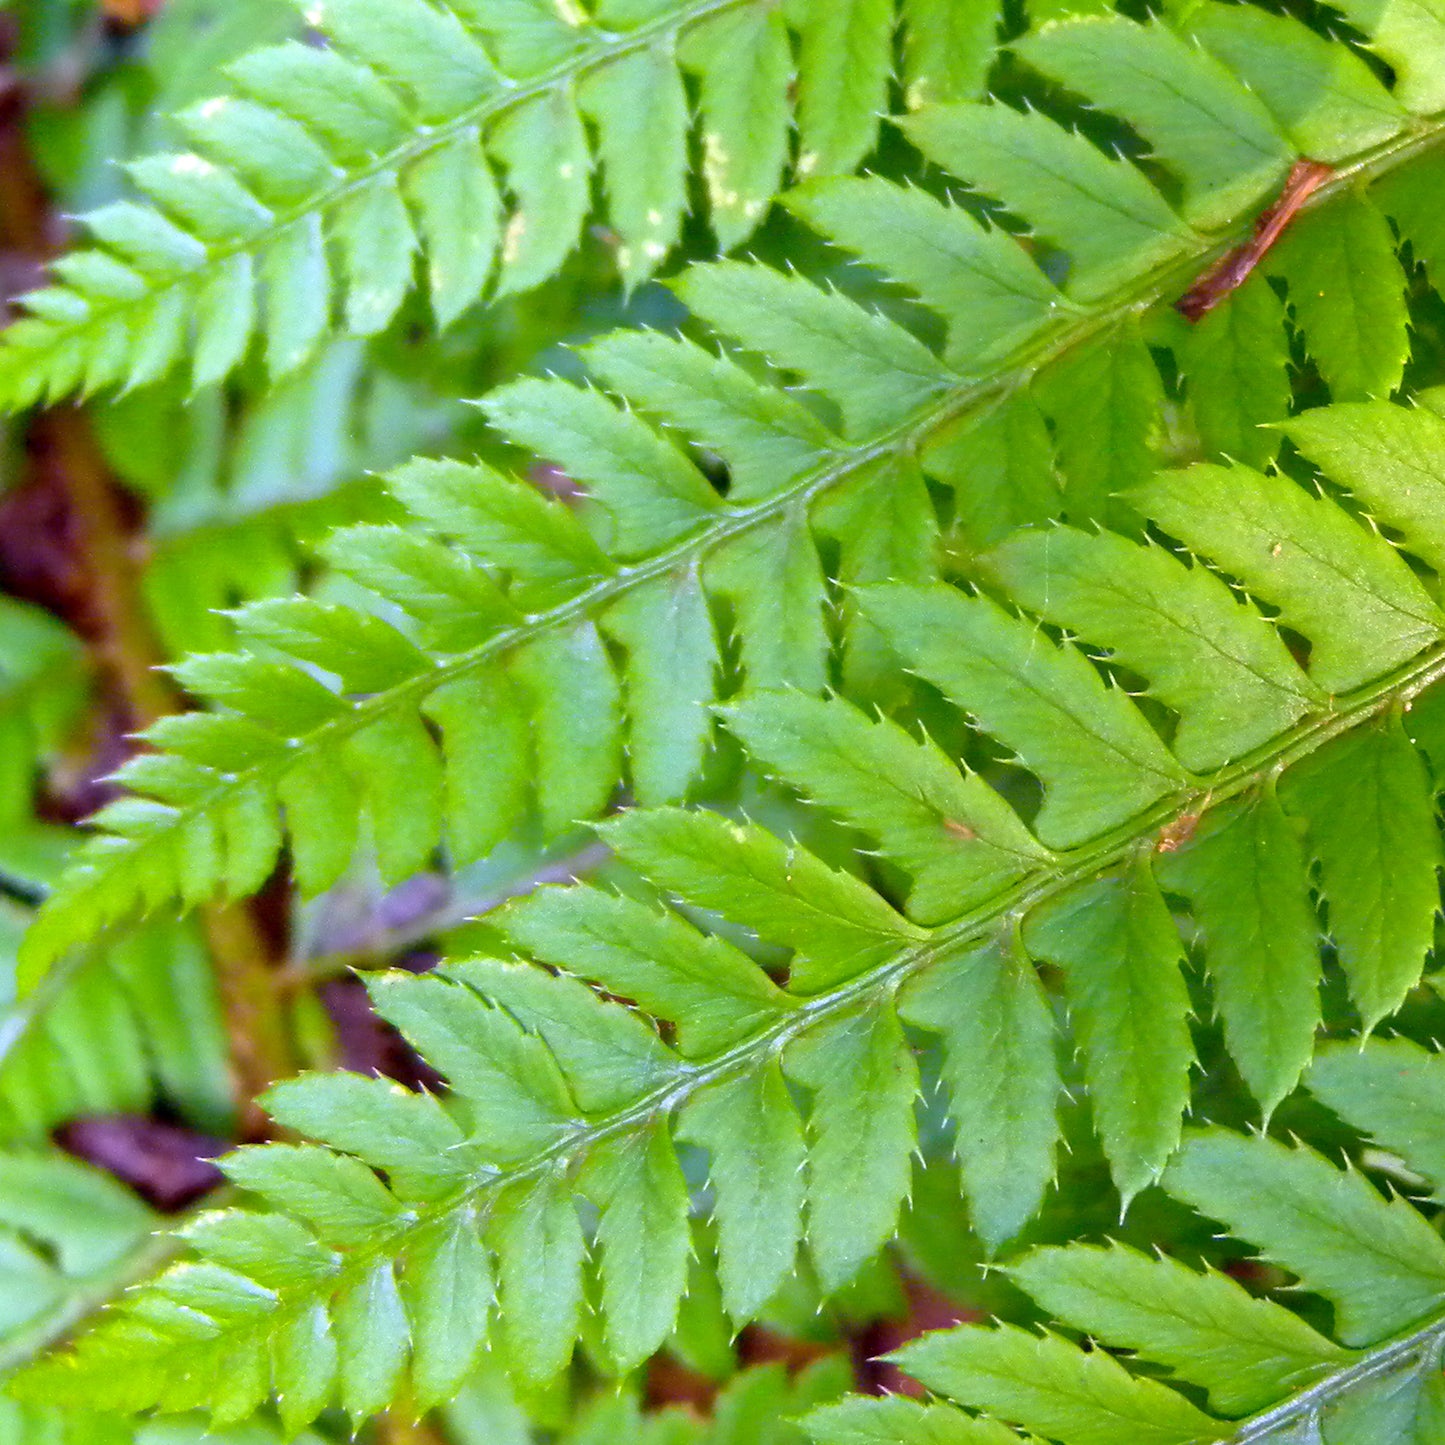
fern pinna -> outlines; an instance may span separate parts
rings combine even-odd
[[[28,297],[29,316],[8,330],[0,391],[12,406],[47,396],[155,380],[186,354],[197,386],[222,379],[242,362],[257,332],[274,376],[293,371],[333,326],[333,307],[354,336],[382,331],[407,297],[421,252],[435,321],[446,326],[482,295],[523,292],[552,276],[577,245],[590,212],[594,160],[600,164],[620,270],[630,286],[652,275],[677,241],[688,202],[690,114],[684,76],[695,78],[702,123],[703,174],[714,231],[724,249],[743,243],[758,227],[782,182],[797,122],[802,173],[848,172],[874,147],[893,66],[894,1],[608,0],[594,8],[565,0],[297,0],[298,17],[328,42],[324,47],[293,40],[254,51],[230,67],[234,90],[184,111],[176,123],[195,150],[141,158],[128,169],[144,201],[117,201],[84,217],[93,245],[59,261],[55,284]],[[936,0],[901,0],[908,91],[915,101],[978,95],[993,56],[997,9],[982,5],[960,18]]]
[[[977,1325],[929,1335],[897,1353],[900,1366],[944,1399],[931,1403],[852,1399],[822,1408],[806,1422],[817,1445],[953,1441],[995,1445],[1036,1436],[1070,1445],[1147,1441],[1181,1445],[1383,1441],[1424,1445],[1445,1433],[1445,1250],[1434,1222],[1399,1196],[1382,1196],[1361,1174],[1340,1168],[1303,1146],[1213,1129],[1192,1132],[1163,1179],[1167,1191],[1257,1249],[1262,1263],[1281,1269],[1329,1306],[1334,1329],[1324,1334],[1269,1299],[1254,1296],[1227,1275],[1121,1246],[1080,1244],[1031,1251],[1006,1268],[1049,1317],[1099,1343],[1086,1350],[1063,1333]],[[1328,1046],[1307,1076],[1310,1092],[1437,1193],[1445,1166],[1439,1143],[1445,1119],[1445,1067],[1438,1056],[1404,1040]],[[1101,1345],[1131,1351],[1134,1370]],[[982,1418],[956,1410],[948,1399],[985,1413]],[[1034,1432],[1022,1438],[1002,1422]],[[1163,1381],[1138,1365],[1162,1368]]]
[[[839,699],[755,690],[725,712],[730,727],[768,766],[866,832],[914,881],[907,912],[793,844],[706,811],[635,809],[599,826],[614,851],[683,911],[587,887],[542,889],[501,912],[498,955],[449,964],[427,979],[382,974],[370,983],[376,1005],[449,1080],[446,1099],[349,1074],[311,1076],[277,1086],[267,1102],[280,1122],[322,1144],[260,1146],[228,1156],[227,1174],[272,1209],[207,1215],[186,1233],[196,1256],[134,1294],[69,1354],[40,1367],[35,1387],[114,1410],[213,1408],[221,1420],[243,1419],[272,1391],[288,1427],[302,1427],[335,1396],[356,1419],[383,1408],[407,1387],[424,1407],[458,1387],[489,1337],[522,1376],[544,1381],[567,1364],[583,1311],[589,1233],[577,1202],[589,1200],[607,1351],[623,1372],[649,1357],[671,1333],[692,1249],[691,1194],[677,1145],[706,1151],[724,1305],[738,1323],[753,1317],[792,1271],[803,1239],[825,1289],[844,1285],[891,1235],[910,1181],[918,1078],[908,1028],[941,1037],[965,1189],[980,1236],[998,1248],[1032,1216],[1053,1174],[1058,1085],[1051,1018],[1033,962],[1059,968],[1101,1142],[1124,1200],[1157,1179],[1180,1143],[1192,1058],[1182,940],[1164,892],[1188,904],[1233,1054],[1266,1116],[1302,1074],[1319,1017],[1316,890],[1354,1006],[1368,1027],[1396,1008],[1418,979],[1433,937],[1440,849],[1429,770],[1411,738],[1434,747],[1445,619],[1401,552],[1335,500],[1280,474],[1204,464],[1158,477],[1131,498],[1172,546],[1057,526],[1018,535],[983,561],[989,587],[970,594],[941,583],[888,583],[859,589],[860,617],[1037,780],[1043,799],[1030,825],[979,778],[959,772],[937,746]],[[1327,409],[1286,426],[1293,439],[1424,562],[1445,496],[1438,415],[1377,402]],[[784,984],[699,919],[718,916],[789,952]],[[1136,701],[1109,675],[1112,668],[1142,680]]]
[[[925,107],[904,128],[928,155],[1041,229],[1069,274],[1058,287],[1019,241],[965,209],[876,179],[841,179],[794,193],[793,209],[920,297],[943,334],[939,351],[884,314],[765,266],[728,262],[691,269],[677,287],[694,313],[742,348],[735,358],[664,333],[617,333],[588,350],[589,368],[627,403],[557,381],[523,380],[491,394],[485,408],[504,438],[565,467],[591,498],[580,517],[488,466],[417,462],[392,477],[413,524],[336,533],[324,550],[331,564],[379,597],[374,611],[295,599],[245,608],[234,619],[245,653],[194,658],[176,670],[187,689],[227,710],[165,721],[123,779],[139,794],[99,817],[104,832],[27,941],[33,965],[104,924],[169,899],[252,892],[270,872],[286,829],[302,887],[314,893],[338,877],[356,848],[359,791],[386,878],[414,873],[444,838],[454,863],[485,854],[527,812],[532,776],[545,832],[600,814],[626,770],[641,802],[684,798],[705,752],[721,657],[713,603],[729,606],[749,686],[819,691],[829,680],[828,589],[817,543],[836,550],[841,585],[938,578],[944,547],[962,563],[1018,526],[1051,517],[1134,525],[1124,494],[1153,471],[1167,398],[1159,366],[1184,379],[1203,449],[1264,464],[1274,454],[1289,395],[1284,305],[1261,273],[1193,329],[1169,309],[1200,265],[1243,229],[1239,212],[1276,189],[1303,147],[1330,156],[1337,170],[1270,262],[1285,280],[1303,341],[1338,397],[1380,395],[1399,383],[1407,349],[1403,281],[1387,211],[1424,258],[1440,255],[1434,122],[1412,118],[1361,62],[1293,22],[1234,6],[1195,11],[1196,45],[1162,24],[1102,18],[1051,28],[1018,47],[1033,65],[1093,92],[1151,140],[1181,200],[1177,211],[1143,172],[1039,114],[992,102]],[[898,677],[874,628],[844,595],[844,683],[857,698],[894,701]],[[1117,88],[1119,74],[1164,75],[1179,66],[1199,83],[1191,90]],[[1301,97],[1280,76],[1339,72],[1331,89]],[[750,356],[805,384],[806,398],[787,396]],[[954,494],[946,540],[930,483]],[[701,448],[727,466],[726,496],[710,480]]]

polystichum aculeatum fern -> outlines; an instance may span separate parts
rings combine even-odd
[[[525,1376],[546,1380],[567,1362],[580,1319],[586,1237],[576,1198],[592,1201],[607,1347],[621,1370],[645,1360],[670,1334],[691,1251],[690,1196],[674,1140],[707,1150],[724,1301],[735,1321],[750,1319],[791,1272],[803,1236],[824,1287],[839,1287],[889,1238],[909,1183],[918,1079],[905,1024],[942,1036],[966,1192],[981,1236],[1000,1246],[1032,1215],[1053,1172],[1057,1083],[1051,1021],[1030,960],[1059,967],[1102,1144],[1125,1200],[1156,1179],[1179,1144],[1192,1056],[1180,937],[1160,886],[1186,901],[1199,929],[1232,1052],[1267,1114],[1300,1077],[1319,1017],[1311,857],[1349,993],[1367,1026],[1397,1007],[1424,967],[1438,901],[1433,786],[1401,716],[1417,697],[1430,730],[1445,620],[1401,553],[1340,505],[1284,476],[1205,465],[1162,475],[1134,497],[1143,515],[1188,551],[1062,528],[1020,534],[985,560],[996,585],[1140,677],[1170,736],[1080,650],[989,597],[934,584],[887,583],[861,590],[860,613],[901,657],[991,734],[1043,787],[1033,827],[931,745],[842,701],[757,691],[729,711],[730,725],[769,765],[866,830],[915,881],[910,919],[861,882],[756,828],[685,809],[633,810],[600,827],[615,851],[661,890],[791,951],[783,988],[742,951],[670,910],[589,888],[545,889],[503,910],[501,938],[558,973],[498,956],[450,964],[426,980],[384,975],[371,984],[376,1005],[449,1079],[447,1101],[352,1075],[314,1076],[278,1086],[268,1100],[279,1121],[328,1145],[270,1145],[230,1155],[226,1172],[278,1212],[214,1214],[188,1232],[197,1256],[140,1291],[39,1378],[107,1409],[212,1407],[222,1420],[245,1418],[272,1389],[290,1427],[304,1425],[336,1393],[358,1419],[390,1403],[408,1366],[419,1403],[445,1398],[470,1369],[500,1298],[498,1346]],[[1289,431],[1424,561],[1445,496],[1437,415],[1375,403],[1316,412]],[[1205,558],[1276,612],[1273,622],[1224,584]],[[588,989],[633,1001],[666,1029]],[[1279,629],[1309,652],[1302,668]]]
[[[1129,522],[1123,494],[1149,476],[1165,395],[1137,313],[1152,299],[1174,300],[1201,259],[1221,249],[1217,227],[1279,182],[1302,145],[1330,155],[1338,172],[1270,262],[1287,281],[1301,330],[1338,397],[1384,393],[1400,381],[1406,350],[1403,284],[1384,207],[1434,256],[1439,220],[1421,196],[1439,180],[1436,156],[1391,169],[1434,142],[1433,123],[1409,120],[1357,57],[1340,58],[1341,122],[1281,96],[1277,122],[1257,95],[1324,42],[1294,23],[1223,8],[1198,12],[1194,27],[1241,66],[1254,91],[1163,25],[1104,18],[1055,28],[1020,48],[1036,66],[1093,91],[1150,137],[1185,193],[1177,213],[1142,173],[1043,117],[995,103],[928,107],[905,124],[925,153],[1040,226],[1070,260],[1061,290],[1014,239],[964,210],[874,179],[844,180],[801,190],[790,202],[810,222],[913,290],[946,327],[941,356],[881,313],[762,266],[729,263],[693,268],[678,285],[692,311],[817,394],[812,408],[730,359],[669,335],[618,333],[593,346],[588,364],[629,406],[557,381],[523,380],[491,394],[485,408],[504,437],[556,462],[587,487],[593,510],[580,518],[490,468],[423,462],[401,469],[392,486],[429,538],[393,526],[338,533],[325,548],[332,565],[384,599],[380,614],[308,601],[266,602],[237,614],[237,635],[256,652],[190,659],[176,676],[228,712],[169,720],[150,738],[170,754],[136,759],[122,779],[145,795],[101,814],[101,837],[26,944],[35,963],[101,925],[161,900],[252,892],[271,870],[286,827],[303,888],[325,888],[354,855],[360,793],[384,876],[401,879],[424,864],[444,835],[454,863],[485,854],[525,813],[533,776],[546,831],[604,811],[623,772],[625,738],[635,795],[650,804],[684,797],[705,751],[720,656],[711,601],[730,604],[749,685],[820,690],[828,680],[825,581],[814,536],[836,546],[843,585],[939,576],[939,518],[925,478],[954,489],[956,546],[970,552],[1044,517]],[[1283,304],[1260,274],[1196,328],[1172,339],[1207,449],[1262,462],[1273,455],[1289,395]],[[855,697],[889,701],[898,675],[846,598],[843,681]],[[1095,63],[1103,53],[1155,77],[1183,65],[1201,90],[1117,90],[1118,66]],[[650,416],[727,463],[724,495]],[[1366,199],[1353,184],[1388,170]],[[620,679],[608,643],[627,655]],[[1347,294],[1353,327],[1338,322]]]
[[[1054,997],[1062,1004],[1097,1136],[1124,1205],[1153,1184],[1225,1221],[1338,1307],[1333,1340],[1216,1277],[1093,1246],[1027,1254],[1011,1268],[1044,1310],[1138,1356],[1139,1367],[1009,1330],[933,1338],[903,1358],[959,1403],[1062,1441],[1269,1439],[1431,1438],[1439,1303],[1431,1228],[1300,1149],[1183,1129],[1195,1056],[1187,954],[1203,962],[1229,1057],[1266,1122],[1310,1067],[1324,974],[1368,1029],[1399,1009],[1433,943],[1440,851],[1430,764],[1442,765],[1444,427],[1436,393],[1400,407],[1412,315],[1445,262],[1439,195],[1445,25],[1433,11],[1347,7],[1348,42],[1251,7],[1198,4],[1141,22],[1110,15],[1034,27],[994,65],[994,12],[929,0],[769,3],[333,0],[306,12],[320,36],[242,61],[234,93],[183,118],[197,151],[134,168],[153,205],[109,208],[10,337],[0,388],[13,400],[153,381],[184,355],[199,386],[241,367],[258,332],[274,374],[298,365],[333,322],[369,336],[398,316],[424,250],[436,320],[538,281],[572,252],[588,209],[592,124],[625,282],[652,275],[682,229],[690,75],[702,110],[702,168],[720,241],[745,240],[779,187],[795,99],[802,175],[849,170],[876,142],[899,15],[910,111],[886,143],[917,148],[905,176],[810,180],[785,198],[796,218],[865,264],[833,289],[757,262],[692,266],[675,286],[694,316],[681,333],[619,332],[584,353],[599,390],[526,379],[483,402],[502,442],[557,465],[585,494],[566,507],[491,463],[413,461],[390,478],[407,520],[340,531],[322,549],[345,600],[262,601],[212,625],[239,642],[175,668],[210,711],[164,719],[29,938],[26,1058],[76,1057],[134,1006],[136,977],[109,952],[55,959],[135,916],[257,890],[283,857],[314,894],[372,850],[386,880],[484,857],[533,818],[547,838],[636,800],[600,831],[635,874],[626,891],[542,888],[489,920],[489,955],[370,980],[377,1006],[447,1078],[442,1095],[338,1073],[279,1084],[268,1103],[300,1143],[241,1150],[226,1166],[248,1199],[184,1229],[192,1253],[23,1380],[28,1400],[247,1419],[269,1397],[292,1435],[335,1404],[354,1419],[441,1405],[487,1360],[538,1391],[564,1373],[579,1333],[603,1373],[633,1372],[670,1338],[683,1294],[716,1253],[722,1305],[734,1326],[756,1318],[800,1270],[835,1295],[890,1242],[914,1172],[921,1067],[942,1072],[973,1229],[995,1255],[1017,1238],[1048,1192],[1062,1138]],[[54,1297],[4,1341],[17,1363],[159,1255],[138,1224],[93,1271],[66,1259],[70,1235],[4,1198],[6,1265]],[[724,752],[833,816],[856,846],[820,850],[701,808]],[[1325,178],[1248,281],[1192,326],[1172,306],[1250,227],[1303,157]],[[821,1440],[1015,1439],[1007,1426],[935,1405],[851,1401],[813,1420]],[[577,1439],[707,1437],[692,1417],[642,1421],[628,1393],[577,1422]],[[820,1397],[763,1370],[738,1377],[772,1430]],[[1350,1061],[1329,1053],[1308,1087],[1427,1175],[1421,1154],[1329,1094]],[[27,1139],[72,1109],[69,1076],[53,1098],[0,1087]],[[0,1427],[87,1432],[6,1402]],[[134,1027],[137,1098],[163,1048]],[[1322,1250],[1294,1226],[1331,1209],[1343,1219]],[[719,1401],[717,1439],[749,1438]],[[1213,460],[1155,476],[1169,454]],[[1345,404],[1302,411],[1297,389]]]

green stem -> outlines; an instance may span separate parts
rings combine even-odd
[[[1220,1441],[1218,1445],[1249,1445],[1283,1437],[1277,1433],[1293,1423],[1318,1424],[1325,1409],[1338,1399],[1371,1382],[1394,1372],[1413,1361],[1418,1371],[1439,1370],[1441,1350],[1445,1347],[1445,1317],[1440,1317],[1404,1336],[1367,1350],[1359,1360],[1329,1374],[1315,1384],[1242,1423],[1235,1433]]]

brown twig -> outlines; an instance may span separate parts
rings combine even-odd
[[[122,500],[82,412],[69,407],[40,414],[31,426],[42,446],[52,447],[57,476],[68,501],[78,545],[83,554],[90,641],[106,673],[112,693],[131,728],[141,728],[182,707],[182,699],[158,667],[160,655],[140,591],[136,553]],[[296,1060],[285,1018],[273,952],[254,914],[247,906],[211,904],[201,910],[200,921],[215,967],[234,1074],[242,1137],[259,1138],[266,1132],[266,1119],[255,1100],[271,1083],[295,1071]]]
[[[165,0],[102,0],[101,7],[106,16],[117,24],[127,29],[134,28],[144,23],[161,9]]]
[[[245,905],[210,904],[201,910],[200,921],[215,967],[240,1112],[240,1134],[247,1139],[260,1139],[270,1131],[269,1121],[255,1099],[273,1083],[296,1072],[299,1062],[281,996],[276,984],[276,970],[268,943],[253,911]]]
[[[1198,321],[1244,283],[1272,248],[1313,192],[1334,173],[1327,164],[1303,158],[1292,167],[1280,196],[1260,217],[1250,238],[1230,251],[1207,270],[1175,305],[1175,309],[1192,322]]]
[[[158,650],[141,599],[130,530],[118,492],[85,417],[76,407],[64,406],[35,416],[28,433],[32,450],[51,464],[69,504],[69,520],[83,560],[90,641],[132,728],[141,729],[180,707],[180,698],[158,667]]]
[[[81,555],[82,625],[104,672],[110,694],[127,727],[137,730],[182,707],[183,701],[159,667],[160,655],[143,601],[132,532],[122,498],[81,411],[68,406],[38,415],[31,424],[32,449],[47,457],[66,502],[73,541]],[[271,1083],[295,1071],[296,1060],[285,1018],[273,952],[255,916],[247,906],[210,904],[200,911],[200,921],[215,968],[232,1063],[242,1137],[259,1138],[266,1130],[265,1116],[254,1101]]]

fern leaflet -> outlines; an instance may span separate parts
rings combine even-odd
[[[128,168],[144,202],[118,201],[84,217],[92,245],[57,262],[55,284],[28,297],[29,316],[10,328],[0,359],[0,394],[8,404],[157,380],[186,352],[197,387],[226,377],[244,358],[258,333],[273,377],[297,368],[339,320],[353,336],[384,330],[408,295],[420,256],[437,325],[444,327],[483,295],[523,292],[553,275],[577,245],[590,210],[593,166],[599,162],[623,280],[631,287],[653,275],[676,243],[688,202],[690,110],[683,76],[698,82],[705,181],[716,235],[725,250],[746,241],[764,217],[788,167],[795,91],[803,174],[851,170],[874,146],[893,68],[893,2],[769,4],[769,0],[605,0],[592,15],[568,1],[296,0],[325,47],[294,41],[255,50],[230,66],[234,90],[186,110],[175,121],[195,150],[141,158]],[[971,65],[943,58],[949,21],[911,6],[905,72],[916,93],[956,99],[980,92],[998,13],[982,6]]]
[[[0,1369],[10,1371],[59,1338],[132,1281],[152,1271],[175,1251],[172,1241],[160,1231],[161,1217],[105,1174],[52,1150],[5,1153],[0,1159],[0,1294]]]

